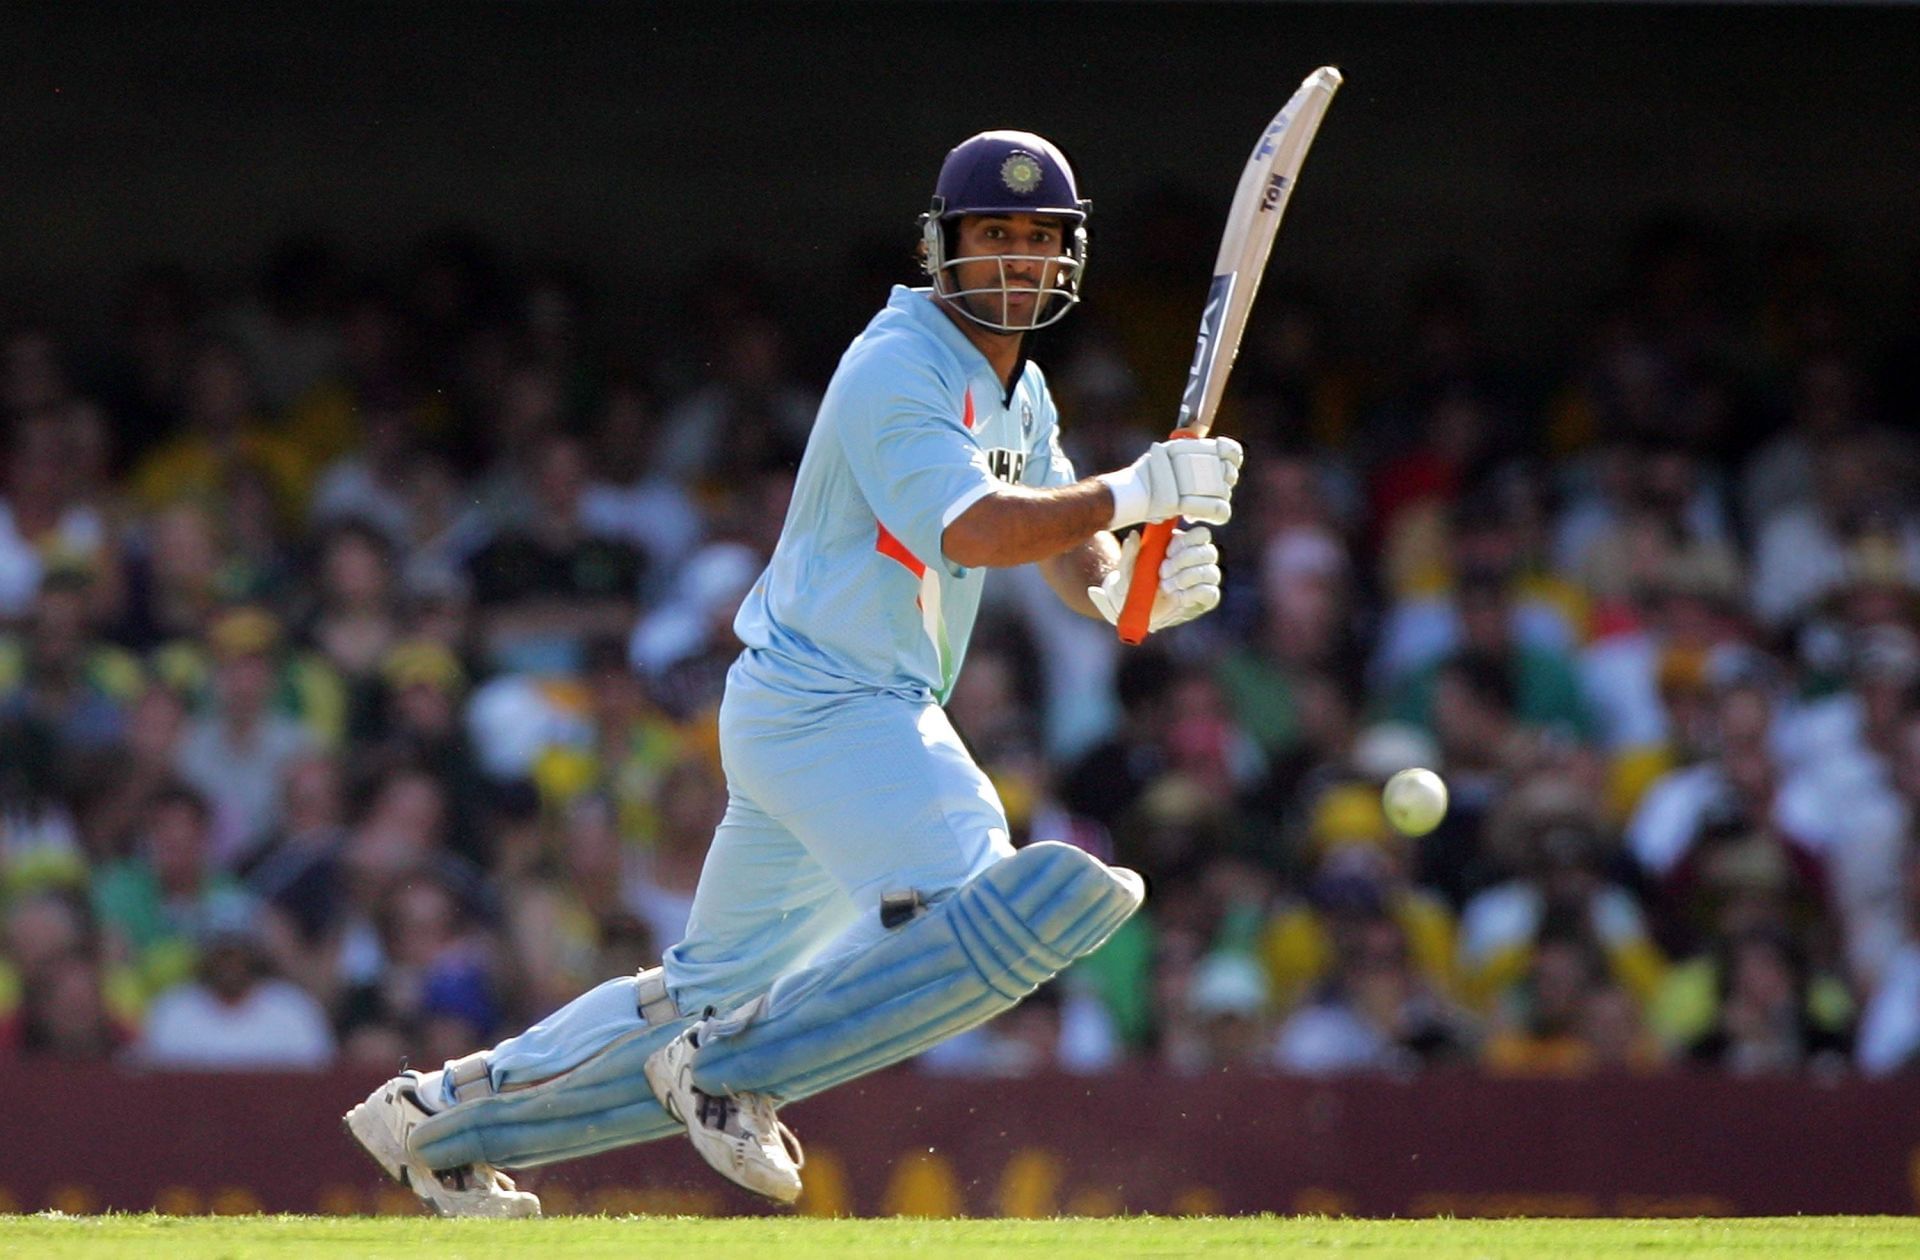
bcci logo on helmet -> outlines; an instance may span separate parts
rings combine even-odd
[[[1028,153],[1016,151],[1008,156],[1002,164],[1000,171],[1001,180],[1010,191],[1021,195],[1029,195],[1037,189],[1044,177],[1044,171],[1038,159]]]

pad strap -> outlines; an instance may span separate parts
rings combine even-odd
[[[478,1051],[459,1059],[448,1061],[445,1066],[445,1084],[450,1102],[457,1103],[491,1095],[495,1092],[485,1051]]]
[[[661,1107],[643,1073],[646,1059],[692,1023],[683,1019],[662,1026],[635,1026],[578,1067],[538,1084],[475,1097],[470,1105],[452,1107],[423,1121],[408,1135],[408,1147],[433,1169],[448,1169],[478,1161],[514,1168],[534,1167],[686,1131],[684,1126]]]
[[[636,976],[637,1006],[639,1015],[649,1026],[659,1026],[674,1022],[681,1015],[668,990],[663,966],[640,970]]]

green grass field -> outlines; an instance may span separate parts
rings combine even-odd
[[[700,1260],[848,1260],[851,1256],[1097,1258],[1173,1256],[1546,1257],[1808,1257],[1920,1255],[1920,1219],[1876,1217],[1670,1220],[1460,1220],[1368,1221],[1316,1218],[1133,1218],[1018,1221],[826,1220],[786,1218],[580,1217],[509,1223],[396,1218],[85,1216],[0,1216],[0,1255],[58,1258],[139,1255],[145,1257],[404,1257],[408,1260],[456,1260],[485,1257],[696,1257]]]

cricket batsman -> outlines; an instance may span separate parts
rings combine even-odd
[[[660,966],[595,987],[522,1034],[428,1072],[402,1072],[345,1115],[348,1129],[385,1169],[440,1213],[461,1216],[535,1216],[540,1204],[498,1169],[546,1164],[683,1131],[714,1169],[746,1188],[789,1204],[801,1193],[802,1150],[775,1109],[901,1060],[1004,1011],[1105,940],[1143,901],[1141,878],[1064,844],[1040,842],[1015,852],[998,797],[941,709],[963,662],[987,570],[1035,562],[1068,607],[1115,622],[1131,579],[1138,532],[1122,547],[1114,531],[1169,518],[1225,524],[1243,453],[1230,438],[1158,442],[1128,468],[1080,480],[1061,451],[1055,407],[1040,369],[1025,358],[1025,334],[1061,319],[1081,296],[1089,208],[1061,151],[1037,134],[991,130],[949,152],[920,230],[926,288],[898,287],[841,359],[812,428],[778,546],[736,617],[744,650],[731,669],[719,720],[729,803],[706,858],[685,939],[666,950]],[[1209,612],[1220,600],[1219,556],[1203,523],[1175,535],[1161,568],[1150,628],[1160,630]]]

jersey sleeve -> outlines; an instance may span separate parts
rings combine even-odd
[[[995,490],[996,484],[983,451],[964,426],[962,403],[932,365],[907,352],[874,353],[837,381],[823,413],[832,415],[852,478],[878,519],[878,523],[922,565],[940,564],[954,574],[964,571],[947,560],[940,545],[945,528],[970,506]]]

